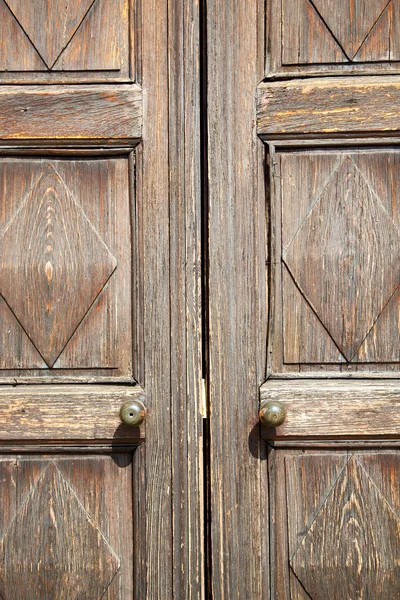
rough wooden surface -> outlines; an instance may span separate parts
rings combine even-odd
[[[124,373],[132,379],[131,296],[131,255],[130,206],[127,158],[92,160],[50,160],[28,158],[0,159],[0,187],[2,191],[0,218],[1,273],[0,278],[2,297],[0,304],[0,373],[5,378],[17,379],[31,374],[41,378],[60,376],[82,375],[82,368],[92,375],[119,377]],[[113,271],[108,278],[99,277],[100,262],[105,258]],[[93,303],[88,304],[96,279],[100,293]],[[43,359],[46,355],[52,370]],[[85,305],[90,310],[81,312]]]
[[[276,450],[271,453],[271,470],[274,486],[272,518],[276,526],[276,535],[273,540],[273,554],[276,558],[271,597],[287,600],[304,600],[330,597],[339,600],[359,597],[374,600],[378,597],[396,598],[398,587],[398,570],[396,558],[398,554],[400,520],[398,515],[399,501],[398,485],[399,453],[393,449],[385,451],[348,449],[335,451],[331,450]]]
[[[141,138],[142,114],[142,93],[137,85],[121,85],[117,86],[72,86],[67,89],[58,86],[40,87],[35,86],[20,88],[12,86],[1,88],[0,93],[0,140],[76,140],[77,142],[85,140],[133,140]]]
[[[46,0],[33,0],[27,4],[20,0],[0,0],[0,27],[3,34],[0,38],[0,80],[12,82],[26,82],[30,83],[72,81],[128,81],[135,57],[133,50],[135,35],[130,39],[130,29],[136,26],[132,0],[114,0],[110,2],[106,0],[57,0],[50,2]]]
[[[400,82],[394,77],[385,76],[380,78],[360,77],[355,79],[345,78],[316,79],[260,84],[258,91],[257,126],[259,135],[268,137],[292,134],[298,135],[309,134],[335,134],[349,132],[363,134],[370,132],[380,134],[400,131],[400,111],[398,107],[400,98]]]
[[[202,336],[201,325],[202,309],[201,286],[201,190],[200,103],[199,30],[200,8],[198,3],[173,0],[170,4],[168,28],[181,34],[169,37],[169,155],[171,274],[171,343],[173,350],[171,356],[172,481],[173,489],[173,597],[191,600],[204,598],[204,559],[203,418],[204,412],[201,383],[202,375]]]
[[[144,326],[145,338],[144,372],[148,406],[152,416],[146,447],[146,494],[145,498],[146,510],[145,518],[146,536],[146,589],[143,596],[150,600],[166,600],[173,595],[173,491],[172,480],[171,359],[171,305],[173,301],[170,295],[169,178],[169,162],[168,59],[168,18],[168,5],[157,0],[142,0],[143,48],[142,83],[147,100],[144,106],[142,172],[140,180],[143,187],[139,192],[142,209],[143,235]]]
[[[338,0],[270,0],[267,5],[269,30],[267,34],[267,54],[266,75],[271,76],[280,76],[293,77],[304,75],[329,74],[375,74],[393,72],[399,73],[399,51],[398,34],[400,23],[400,17],[397,0]]]
[[[129,399],[144,398],[143,390],[138,386],[118,386],[108,385],[94,386],[62,385],[46,386],[34,385],[32,386],[1,386],[0,391],[0,435],[3,440],[75,440],[138,439],[144,435],[145,424],[139,428],[133,428],[121,424],[119,413],[121,405]]]
[[[303,382],[298,380],[284,381],[268,380],[261,388],[261,401],[278,400],[284,404],[287,410],[287,416],[284,424],[275,430],[264,429],[263,434],[268,438],[293,437],[311,438],[321,436],[328,437],[343,436],[347,437],[368,436],[397,436],[400,432],[400,419],[398,408],[400,397],[399,385],[396,381],[363,380],[356,381],[344,381],[308,380]]]
[[[209,230],[209,373],[210,419],[211,560],[213,597],[219,600],[260,600],[269,596],[267,556],[268,521],[265,514],[268,506],[265,455],[257,424],[258,390],[264,375],[266,310],[265,299],[265,232],[263,150],[255,134],[254,93],[262,74],[263,3],[219,0],[207,2],[208,78],[208,138]]]
[[[268,372],[273,374],[309,376],[313,373],[356,375],[364,372],[371,376],[381,373],[381,377],[396,376],[399,370],[399,271],[396,267],[400,200],[396,183],[399,154],[395,148],[368,148],[360,145],[347,150],[314,148],[294,151],[282,150],[276,153],[272,144],[271,151],[271,280],[273,287],[273,309],[270,314],[269,357]]]
[[[108,600],[118,600],[134,592],[131,571],[133,530],[132,523],[132,476],[131,453],[102,456],[60,457],[23,456],[4,458],[0,461],[1,485],[3,508],[0,521],[2,566],[0,572],[0,589],[3,598],[17,598],[21,600],[37,598],[60,599],[65,597],[65,591],[73,588],[85,597],[102,597]],[[72,544],[75,552],[68,552]]]

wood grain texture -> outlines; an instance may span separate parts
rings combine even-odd
[[[122,66],[126,68],[129,57],[128,41],[129,37],[128,19],[129,11],[129,5],[127,0],[117,0],[113,2],[107,2],[107,0],[95,0],[86,16],[70,42],[61,53],[53,66],[53,70],[82,71],[104,70],[119,71]]]
[[[400,8],[398,0],[340,0],[336,2],[329,0],[272,0],[267,4],[268,20],[266,75],[273,77],[278,76],[294,77],[300,75],[335,74],[382,74],[390,72],[399,72],[399,53],[398,32],[400,24]]]
[[[182,32],[169,41],[169,155],[171,274],[171,343],[172,347],[171,364],[172,474],[173,496],[173,597],[191,600],[205,598],[204,550],[204,525],[203,420],[204,412],[201,381],[202,377],[202,333],[201,329],[202,309],[201,284],[201,219],[202,207],[200,174],[201,166],[200,127],[200,24],[199,5],[195,2],[170,1],[168,31]]]
[[[263,197],[265,186],[261,147],[254,132],[254,91],[262,75],[263,3],[214,0],[207,2],[208,78],[208,103],[209,269],[209,381],[210,415],[211,553],[213,597],[222,600],[269,598],[268,576],[267,507],[266,461],[260,460],[265,451],[257,425],[258,388],[263,378],[265,359],[266,318],[265,293],[265,201]]]
[[[384,12],[389,11],[388,0],[340,0],[336,2],[329,0],[312,0],[312,2],[294,1],[294,10],[289,14],[289,5],[287,1],[285,14],[283,38],[284,57],[283,62],[289,64],[320,62],[344,62],[356,60],[357,54],[365,42],[368,46],[367,38],[378,21],[385,18]],[[369,60],[382,60],[381,54],[390,55],[390,36],[382,37],[380,47],[378,46],[376,55]],[[329,41],[332,48],[336,47],[336,52],[326,56],[319,56],[314,53],[313,42],[321,53],[324,42],[329,46]],[[291,35],[297,31],[302,32],[298,39],[291,40]],[[309,35],[308,39],[303,35],[306,31]],[[286,51],[289,44],[291,52]]]
[[[82,375],[81,369],[87,369],[93,375],[132,379],[131,268],[131,239],[128,158],[88,160],[0,159],[0,187],[2,194],[0,205],[0,237],[2,270],[0,288],[3,295],[0,304],[0,337],[2,341],[0,352],[0,372],[3,377],[34,376],[40,378]],[[116,267],[109,279],[101,284],[101,292],[86,314],[79,314],[80,296],[86,305],[104,252]],[[52,374],[34,344],[42,350],[53,367]],[[63,347],[55,363],[49,357],[56,347]],[[94,246],[91,254],[84,231],[88,232]],[[14,293],[17,280],[19,293]],[[29,298],[29,302],[21,302],[22,298]]]
[[[149,600],[166,600],[173,597],[173,489],[172,485],[171,354],[171,311],[172,299],[170,295],[169,178],[169,161],[168,60],[169,33],[168,26],[168,5],[157,0],[142,0],[142,16],[143,40],[142,85],[147,98],[144,108],[143,133],[144,142],[141,160],[142,171],[139,201],[142,207],[143,231],[143,270],[144,292],[143,299],[145,343],[146,348],[144,366],[147,405],[152,416],[146,446],[146,512],[144,525],[146,532],[146,586],[145,597]]]
[[[76,329],[117,267],[117,262],[53,166],[48,164],[44,169],[17,213],[7,225],[0,239],[0,290],[14,314],[48,365],[52,367]]]
[[[4,507],[0,528],[2,560],[0,586],[2,598],[65,598],[65,592],[73,587],[88,597],[96,597],[105,590],[103,597],[108,600],[121,600],[132,593],[132,579],[130,571],[132,556],[132,470],[130,453],[101,456],[79,456],[63,457],[19,456],[1,460],[0,467]],[[74,540],[75,553],[66,552],[71,543],[71,535]],[[19,561],[15,561],[16,554],[24,549]],[[100,565],[105,569],[103,574],[98,571]],[[113,579],[106,577],[116,570]]]
[[[397,560],[400,550],[400,520],[386,500],[361,466],[357,458],[352,456],[339,476],[326,500],[291,559],[291,567],[302,584],[313,600],[322,600],[328,596],[336,600],[357,598],[371,600],[377,597],[395,598],[398,593],[398,571]]]
[[[273,488],[271,517],[274,524],[272,547],[276,562],[274,566],[271,597],[281,600],[321,600],[326,597],[343,600],[358,598],[396,597],[398,588],[399,500],[398,477],[399,455],[394,447],[387,450],[335,448],[331,445],[324,450],[302,448],[272,450],[270,457]]]
[[[130,29],[136,27],[132,0],[71,0],[63,1],[33,0],[27,4],[18,0],[0,0],[0,13],[4,36],[0,40],[1,55],[0,62],[0,80],[20,82],[50,82],[95,80],[100,81],[108,81],[113,80],[128,81],[135,62],[134,35],[130,40]]]
[[[54,465],[49,465],[33,489],[27,501],[20,510],[0,544],[0,553],[2,565],[0,572],[0,592],[3,598],[13,598],[17,600],[40,599],[65,599],[65,590],[74,586],[74,591],[78,596],[89,595],[100,598],[106,591],[119,568],[119,559],[89,517],[72,489],[61,475]],[[54,566],[49,569],[44,566],[51,557]],[[74,552],[70,552],[70,543],[75,539]]]
[[[386,266],[397,259],[395,248],[398,243],[399,203],[397,180],[398,150],[383,147],[374,149],[360,146],[347,151],[314,149],[272,152],[271,165],[272,198],[271,209],[271,276],[274,308],[270,315],[269,356],[268,373],[308,376],[313,372],[340,373],[345,376],[365,372],[397,375],[399,368],[398,348],[399,290],[399,275],[394,264],[386,272]],[[376,268],[375,275],[365,273]],[[383,283],[387,273],[390,279]],[[341,292],[339,281],[343,276]]]
[[[76,140],[81,142],[85,140],[135,140],[141,137],[142,114],[141,91],[136,85],[122,85],[118,87],[108,86],[85,87],[81,86],[71,86],[67,90],[56,85],[47,88],[35,87],[16,88],[12,86],[3,88],[0,92],[0,140]]]
[[[400,113],[398,108],[400,93],[400,85],[396,78],[386,76],[379,78],[370,78],[360,77],[356,79],[342,78],[323,79],[319,78],[308,81],[295,81],[261,84],[258,91],[257,126],[259,135],[266,137],[292,134],[301,135],[316,134],[325,135],[352,133],[365,134],[370,131],[379,134],[398,131],[400,127]]]
[[[332,381],[323,380],[291,381],[268,380],[261,388],[260,396],[262,402],[273,400],[281,401],[287,409],[287,416],[284,424],[275,430],[264,429],[263,434],[268,438],[293,437],[309,438],[323,436],[323,437],[398,436],[400,429],[400,419],[398,414],[399,390],[396,381],[360,380],[356,382],[340,380]]]
[[[31,386],[1,386],[0,391],[0,434],[3,440],[17,440],[32,441],[41,439],[46,440],[103,440],[130,439],[137,440],[144,436],[145,425],[137,428],[122,425],[119,415],[120,407],[125,401],[138,398],[143,400],[145,392],[138,386],[120,386],[106,385],[94,386],[62,385],[46,386],[35,385]]]
[[[27,4],[20,0],[4,0],[7,4],[38,52],[48,67],[52,67],[60,54],[64,49],[85,17],[94,0],[51,0],[35,0]]]
[[[353,359],[370,330],[400,283],[400,237],[397,227],[350,157],[344,156],[341,163],[299,228],[284,254],[283,258],[295,281],[345,358],[349,361]]]

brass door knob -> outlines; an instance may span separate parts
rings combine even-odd
[[[270,428],[275,428],[283,424],[285,420],[287,413],[285,406],[281,402],[277,401],[269,401],[262,405],[261,409],[259,414],[262,424]]]
[[[141,401],[137,400],[131,400],[126,402],[121,406],[120,413],[120,417],[122,422],[128,425],[133,427],[137,427],[141,425],[145,418],[146,414],[146,410],[144,405]]]

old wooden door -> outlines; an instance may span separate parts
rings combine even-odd
[[[209,0],[208,4],[208,89],[210,277],[209,281],[211,518],[212,564],[214,597],[220,599],[326,600],[400,599],[400,417],[400,291],[400,151],[398,133],[400,129],[400,6],[397,0],[293,0],[241,1]],[[267,426],[258,424],[258,408]]]
[[[192,3],[149,0],[0,0],[0,517],[0,595],[3,600],[141,599],[200,598],[203,587],[201,492],[200,324],[198,105],[198,11]],[[120,407],[132,401],[124,419],[130,421],[143,404],[148,410],[143,425],[134,427],[120,421]]]

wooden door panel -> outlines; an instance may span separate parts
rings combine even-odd
[[[68,159],[32,159],[22,158],[0,158],[0,180],[2,189],[0,235],[0,286],[2,291],[0,337],[3,341],[0,357],[0,377],[69,377],[132,380],[132,276],[131,189],[128,158]]]
[[[268,317],[266,380],[260,388],[261,407],[275,401],[283,405],[286,416],[279,427],[261,427],[261,434],[271,443],[269,491],[271,495],[271,599],[293,600],[398,598],[400,531],[398,491],[399,455],[393,442],[386,442],[385,450],[374,451],[384,440],[398,438],[399,310],[399,261],[398,140],[397,79],[384,73],[398,70],[396,43],[389,52],[391,31],[388,22],[397,27],[397,2],[384,3],[311,1],[294,3],[298,9],[290,12],[286,1],[282,1],[282,40],[274,39],[275,71],[285,75],[379,73],[380,77],[332,77],[261,83],[258,90],[258,133],[267,145],[267,167],[270,177],[266,254],[267,258],[266,278],[270,285],[266,313]]]
[[[95,81],[130,81],[135,70],[134,44],[130,45],[130,34],[134,32],[135,12],[134,3],[129,0],[52,0],[39,0],[27,3],[17,0],[0,0],[0,81],[26,82]]]
[[[203,412],[202,379],[200,175],[199,6],[194,3],[121,0],[0,0],[0,123],[0,425],[4,454],[18,465],[19,478],[4,474],[5,499],[18,489],[22,500],[5,500],[4,518],[8,520],[0,540],[6,560],[1,562],[0,595],[4,600],[20,598],[105,598],[109,600],[201,598],[204,594],[202,455]],[[146,404],[146,425],[131,427],[121,422],[121,404],[136,400]],[[119,464],[114,455],[133,458]]]
[[[269,3],[271,16],[269,34],[271,45],[270,59],[271,76],[279,73],[292,76],[302,73],[314,74],[320,72],[330,73],[339,72],[357,73],[399,71],[400,50],[398,40],[398,33],[400,25],[400,8],[398,0],[346,0],[335,2],[328,0],[273,0]]]
[[[0,553],[1,557],[0,592],[4,600],[53,599],[72,596],[77,598],[119,600],[132,597],[133,591],[132,565],[134,548],[133,541],[132,453],[116,453],[108,455],[54,456],[23,455],[3,457],[0,461],[2,508],[0,519]]]
[[[273,279],[274,309],[270,330],[271,360],[268,373],[313,372],[327,371],[345,373],[373,371],[397,373],[399,364],[399,333],[397,325],[399,319],[400,249],[397,178],[399,154],[397,150],[350,148],[346,150],[310,150],[274,153],[272,176],[276,183],[272,203],[273,232],[271,250],[275,258]]]
[[[374,599],[378,597],[395,598],[398,593],[398,557],[400,549],[399,474],[400,461],[398,451],[340,451],[334,452],[311,450],[301,453],[291,450],[277,449],[273,454],[275,488],[272,512],[276,520],[275,553],[276,558],[272,597],[291,600],[295,598],[318,600],[328,597],[335,599],[352,598]]]

